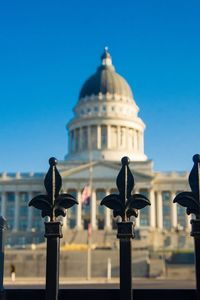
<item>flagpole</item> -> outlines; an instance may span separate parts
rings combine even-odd
[[[90,221],[88,225],[88,241],[87,260],[87,280],[90,280],[91,278],[92,261],[91,258],[91,236],[93,224],[93,207],[94,203],[93,194],[93,171],[92,160],[91,141],[91,127],[89,127],[89,139],[88,143],[89,149],[89,179],[90,197]]]
[[[90,195],[90,224],[91,222],[92,229],[94,229],[93,226],[94,228],[94,224],[93,217],[94,219],[93,212],[93,206],[95,205],[93,195],[93,170],[92,161],[93,157],[92,156],[91,145],[92,147],[91,142],[91,127],[89,127],[89,139],[88,143],[89,149],[89,179]]]

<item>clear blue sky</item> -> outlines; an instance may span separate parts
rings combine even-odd
[[[200,151],[200,17],[200,0],[141,0],[135,1],[131,0],[115,1],[104,0],[100,1],[76,0],[72,1],[12,0],[2,0],[0,4],[0,171],[46,171],[48,167],[47,161],[50,156],[55,156],[59,159],[63,159],[67,151],[67,134],[65,126],[72,116],[72,110],[77,100],[81,85],[97,69],[104,46],[108,46],[117,71],[126,78],[133,90],[136,102],[140,108],[140,116],[147,125],[145,133],[145,151],[149,158],[154,160],[156,170],[190,170],[192,163],[192,155]]]

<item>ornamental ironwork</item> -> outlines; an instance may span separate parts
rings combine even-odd
[[[44,180],[44,184],[47,194],[38,195],[31,200],[28,206],[32,206],[42,211],[41,212],[42,217],[46,217],[46,216],[50,217],[50,221],[54,221],[56,218],[60,216],[65,217],[66,215],[66,210],[71,207],[78,203],[76,199],[71,195],[66,193],[63,193],[59,194],[60,190],[62,186],[62,179],[58,171],[56,166],[57,162],[56,158],[53,157],[49,159],[49,164],[50,166]]]

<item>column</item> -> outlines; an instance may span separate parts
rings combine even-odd
[[[138,210],[138,216],[135,220],[136,224],[136,229],[139,229],[140,227],[140,210]],[[135,194],[139,194],[139,190],[135,190],[134,192]]]
[[[149,208],[149,215],[150,213],[149,217],[150,223],[149,221],[150,227],[151,227],[155,228],[156,226],[156,216],[155,201],[155,193],[153,189],[150,189],[149,194],[151,205]]]
[[[97,149],[101,149],[101,126],[99,125],[97,125]]]
[[[190,232],[191,230],[191,225],[190,220],[191,222],[191,216],[192,218],[191,214],[189,215],[188,216],[185,212],[186,222],[186,228],[185,228],[187,232]]]
[[[93,231],[94,230],[98,229],[97,228],[96,221],[96,191],[93,189],[91,192],[92,197],[91,198],[91,209],[90,213],[91,213],[90,219]]]
[[[29,230],[31,230],[33,226],[32,227],[33,217],[33,209],[35,208],[31,207],[28,207],[28,220],[27,224],[28,222],[27,230],[31,231]],[[28,202],[30,202],[32,200],[33,196],[33,192],[29,192],[28,195]]]
[[[109,208],[105,207],[105,229],[109,231],[110,229],[111,231],[111,210]],[[106,196],[109,195],[109,190],[106,190]]]
[[[5,217],[6,215],[6,192],[2,192],[1,197],[1,216]]]
[[[177,214],[177,204],[175,203],[173,203],[174,197],[175,199],[176,194],[177,193],[173,192],[171,194],[171,200],[170,204],[171,212],[171,225],[172,229],[176,229],[178,225]]]
[[[163,210],[162,199],[162,195],[161,191],[158,191],[157,194],[157,226],[159,229],[163,229]]]
[[[82,191],[78,190],[77,195],[78,205],[76,205],[76,228],[77,230],[81,230],[82,228],[82,205],[81,196],[81,192]]]
[[[20,197],[19,192],[16,192],[15,195],[15,208],[14,223],[14,229],[12,230],[17,231],[18,231],[19,227],[19,210],[20,206],[19,208],[20,202]]]
[[[62,218],[61,216],[61,218],[62,222],[61,220],[62,224],[63,232],[64,234],[64,230],[65,232],[68,226],[68,211],[66,215],[66,216]],[[64,190],[63,193],[67,193],[68,192]],[[70,209],[69,212],[70,214]]]

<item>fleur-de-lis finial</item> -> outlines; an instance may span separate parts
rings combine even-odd
[[[32,206],[40,210],[41,210],[42,217],[48,216],[50,217],[50,221],[54,221],[56,217],[61,216],[65,217],[66,215],[66,209],[67,209],[78,203],[75,198],[71,195],[66,193],[59,194],[60,190],[62,186],[62,179],[56,167],[57,163],[57,162],[56,158],[52,157],[49,160],[49,164],[50,166],[44,180],[44,184],[47,194],[45,195],[39,195],[35,197],[30,201],[29,206]]]
[[[191,214],[195,214],[197,218],[200,218],[200,155],[198,154],[197,154],[193,156],[193,160],[194,164],[189,176],[189,184],[192,192],[182,192],[177,195],[173,201],[174,203],[176,202],[181,205],[181,206],[186,207],[186,211],[188,215]]]
[[[133,195],[131,194],[134,187],[134,178],[131,172],[129,167],[129,163],[130,161],[128,157],[123,157],[121,161],[122,165],[121,169],[117,177],[116,183],[119,191],[119,195],[117,194],[112,194],[107,196],[101,201],[101,205],[104,205],[109,208],[113,210],[113,215],[114,217],[119,216],[121,216],[123,222],[129,220],[131,216],[133,216],[137,217],[138,215],[138,210],[143,208],[148,205],[150,205],[150,201],[143,195],[139,194],[135,194]]]

